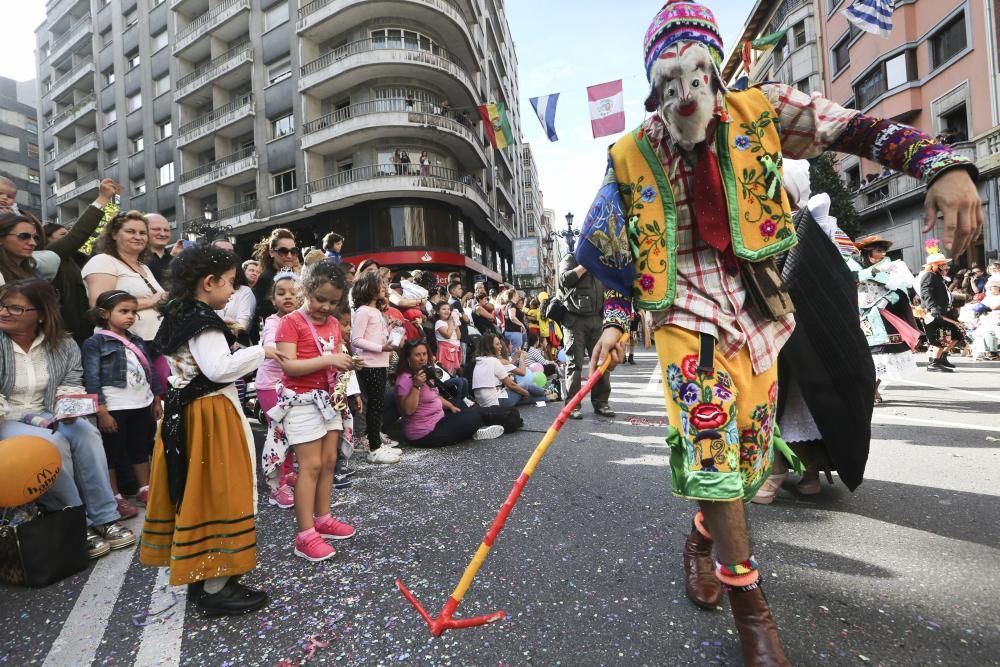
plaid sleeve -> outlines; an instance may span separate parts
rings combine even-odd
[[[904,172],[928,184],[945,170],[955,167],[965,167],[975,179],[978,173],[973,163],[946,145],[935,143],[931,137],[912,127],[890,120],[868,116],[855,110],[847,109],[815,93],[810,95],[783,84],[765,84],[761,88],[777,112],[780,122],[783,155],[792,158],[812,158],[827,150],[852,154],[875,161],[894,170]]]
[[[631,299],[613,290],[606,290],[604,294],[603,315],[603,328],[616,328],[623,332],[628,331],[633,313]]]

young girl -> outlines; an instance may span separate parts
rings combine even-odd
[[[336,374],[331,400],[332,406],[340,413],[344,426],[343,434],[340,440],[339,453],[335,468],[334,481],[334,489],[343,489],[352,487],[351,478],[356,471],[347,465],[354,451],[355,434],[354,427],[354,412],[363,414],[363,404],[356,373],[352,371],[341,371]],[[341,352],[348,353],[347,341],[351,338],[352,313],[346,301],[342,300],[336,312],[336,317],[341,328],[342,339]]]
[[[86,392],[98,395],[99,405],[97,419],[108,463],[112,489],[117,500],[119,513],[124,520],[136,516],[139,511],[124,499],[119,491],[116,476],[116,465],[131,465],[140,488],[136,498],[137,503],[144,505],[148,502],[149,478],[149,455],[153,448],[157,420],[162,416],[162,406],[159,397],[162,393],[157,374],[152,371],[152,356],[143,340],[128,331],[137,320],[138,300],[126,291],[112,290],[100,294],[96,301],[97,307],[90,311],[91,318],[99,328],[96,334],[84,341],[81,350]]]
[[[448,302],[441,301],[437,305],[435,328],[435,339],[437,343],[437,357],[441,366],[450,374],[455,375],[461,367],[461,349],[459,328],[452,317],[452,309]]]
[[[306,267],[302,280],[305,305],[282,319],[275,338],[282,361],[283,374],[278,404],[269,414],[273,419],[264,450],[265,465],[271,473],[283,459],[288,447],[294,447],[299,469],[294,495],[297,532],[294,547],[294,554],[314,562],[325,561],[337,553],[326,541],[352,538],[356,533],[354,528],[331,517],[329,503],[340,437],[344,427],[341,415],[331,406],[331,390],[335,383],[334,368],[346,372],[358,366],[350,356],[341,352],[342,338],[338,320],[332,316],[342,299],[345,287],[344,274],[337,264],[320,262]]]
[[[292,312],[302,304],[298,288],[298,276],[289,270],[278,272],[275,276],[272,289],[271,300],[276,312],[265,319],[261,337],[261,345],[267,351],[276,351],[275,337],[281,319]],[[276,359],[266,359],[258,370],[255,379],[256,396],[268,426],[271,421],[267,414],[277,403],[276,387],[282,377],[282,367]],[[290,450],[286,455],[281,467],[281,472],[276,485],[272,490],[269,500],[270,504],[286,509],[294,506],[293,488],[296,480],[293,464],[294,458]]]
[[[379,300],[385,300],[386,292],[384,284],[376,273],[370,271],[357,278],[352,289],[352,299],[356,308],[352,322],[352,347],[360,356],[365,365],[358,372],[358,379],[367,398],[366,413],[366,434],[369,451],[367,458],[369,463],[397,464],[400,459],[400,450],[388,445],[381,436],[384,395],[387,384],[387,372],[390,354],[395,348],[388,342],[388,329],[385,319],[379,309]]]
[[[235,615],[258,609],[267,603],[267,593],[240,584],[238,576],[251,571],[256,565],[255,509],[256,498],[253,436],[238,399],[234,381],[257,369],[266,357],[261,345],[231,351],[236,338],[215,311],[224,307],[233,293],[238,260],[234,254],[215,247],[199,245],[188,249],[172,260],[170,300],[162,307],[163,319],[154,343],[168,361],[171,372],[161,428],[155,444],[151,471],[149,496],[139,556],[144,565],[169,568],[171,585],[189,584],[189,600],[211,615]]]

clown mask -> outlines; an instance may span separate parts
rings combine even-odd
[[[665,124],[670,135],[684,151],[690,151],[697,144],[706,139],[708,127],[716,107],[715,68],[708,49],[699,43],[691,42],[680,42],[666,49],[652,66],[651,75],[654,97],[657,103],[656,112]]]

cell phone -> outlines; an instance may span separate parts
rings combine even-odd
[[[192,247],[196,244],[195,243],[189,240],[186,239],[182,241],[182,248],[187,249]]]
[[[531,347],[527,338],[525,338],[522,344],[521,349],[524,351],[526,351]]]

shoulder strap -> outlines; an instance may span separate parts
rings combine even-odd
[[[125,337],[106,329],[102,329],[97,332],[101,335],[117,340],[135,355],[143,368],[150,381],[152,377],[151,367],[148,359],[141,349]]]

